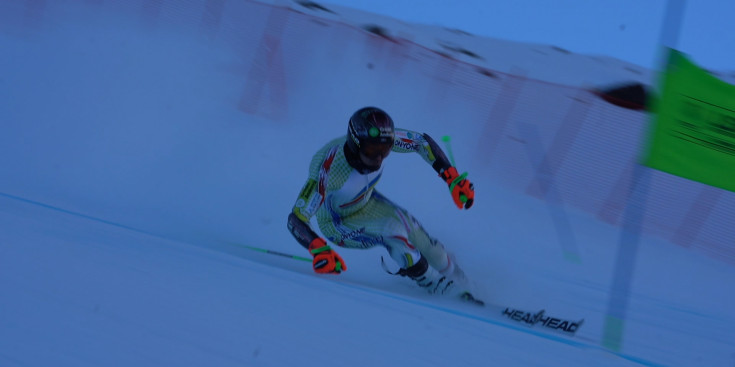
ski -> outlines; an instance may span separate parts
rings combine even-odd
[[[593,342],[589,337],[580,337],[577,332],[584,322],[584,319],[576,320],[567,319],[548,315],[545,310],[534,312],[486,302],[477,298],[471,292],[463,292],[459,297],[461,302],[482,307],[486,310],[489,317],[486,321],[494,320],[504,324],[515,324],[521,326],[520,329],[530,329],[535,327],[539,331],[544,330],[544,331]],[[302,261],[309,262],[312,260],[307,258],[233,243],[229,244],[272,255],[276,255]],[[400,276],[405,276],[405,269],[393,270],[389,269],[382,256],[381,259],[381,265],[388,274]],[[407,300],[409,299],[393,293],[394,297]],[[375,290],[385,294],[392,294],[388,291],[383,291]],[[362,289],[368,289],[355,283],[354,285]],[[425,307],[430,304],[421,302]],[[348,285],[345,283],[339,283],[343,285]]]
[[[469,292],[464,292],[460,295],[460,299],[467,302],[480,306],[485,306],[485,302],[481,300],[476,298]]]

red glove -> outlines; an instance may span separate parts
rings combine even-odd
[[[347,269],[343,260],[338,254],[327,245],[325,239],[317,237],[310,243],[308,248],[313,257],[313,268],[316,273],[325,274],[329,273],[338,274]]]
[[[467,173],[459,175],[455,167],[452,166],[442,171],[439,175],[448,185],[453,199],[459,209],[463,208],[468,209],[473,205],[474,199],[474,188],[472,183],[467,178],[466,180]]]

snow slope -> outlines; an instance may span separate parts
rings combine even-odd
[[[0,281],[0,366],[264,366],[342,364],[360,366],[384,365],[619,366],[637,365],[730,366],[735,362],[735,268],[720,261],[654,237],[640,238],[635,259],[621,349],[606,348],[602,343],[617,248],[627,235],[585,213],[531,198],[497,185],[469,149],[483,124],[452,111],[458,123],[448,125],[445,113],[431,108],[417,92],[426,86],[420,78],[395,83],[395,74],[358,72],[345,65],[363,56],[355,53],[303,60],[303,74],[288,76],[287,118],[272,118],[266,113],[246,114],[237,108],[251,57],[183,29],[163,26],[154,32],[126,13],[66,1],[61,5],[49,5],[38,24],[6,23],[0,30]],[[251,246],[302,256],[306,255],[285,229],[285,219],[304,180],[311,152],[329,138],[344,133],[346,117],[355,109],[370,104],[384,106],[402,126],[440,136],[451,135],[458,167],[468,171],[477,188],[477,205],[467,212],[455,210],[444,185],[416,155],[391,155],[379,190],[408,209],[452,251],[490,304],[585,321],[574,338],[500,318],[495,308],[482,309],[423,294],[408,281],[386,275],[378,265],[384,250],[340,251],[350,270],[337,277],[313,275],[307,262],[250,250]],[[252,28],[265,21],[254,15]]]

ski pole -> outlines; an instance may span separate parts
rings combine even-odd
[[[240,244],[234,243],[230,243],[233,245],[255,251],[268,254],[280,256],[302,261],[311,262],[313,259],[300,256],[285,253],[256,247]]]
[[[442,141],[444,142],[447,149],[452,166],[456,166],[455,163],[451,145],[450,146],[451,137],[447,135],[446,135],[442,137]]]

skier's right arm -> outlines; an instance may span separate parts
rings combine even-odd
[[[314,215],[323,202],[324,193],[319,190],[318,183],[318,175],[321,159],[318,159],[319,153],[312,161],[309,178],[303,187],[288,217],[287,225],[290,232],[298,242],[312,254],[314,271],[318,273],[329,273],[338,274],[347,269],[342,258],[328,246],[325,239],[320,237],[311,227],[310,222],[311,217]]]
[[[288,217],[288,229],[294,237],[304,248],[308,249],[310,244],[319,236],[312,228],[310,224],[310,219],[316,212],[320,205],[322,200],[322,196],[317,189],[317,179],[311,175],[303,187]]]

